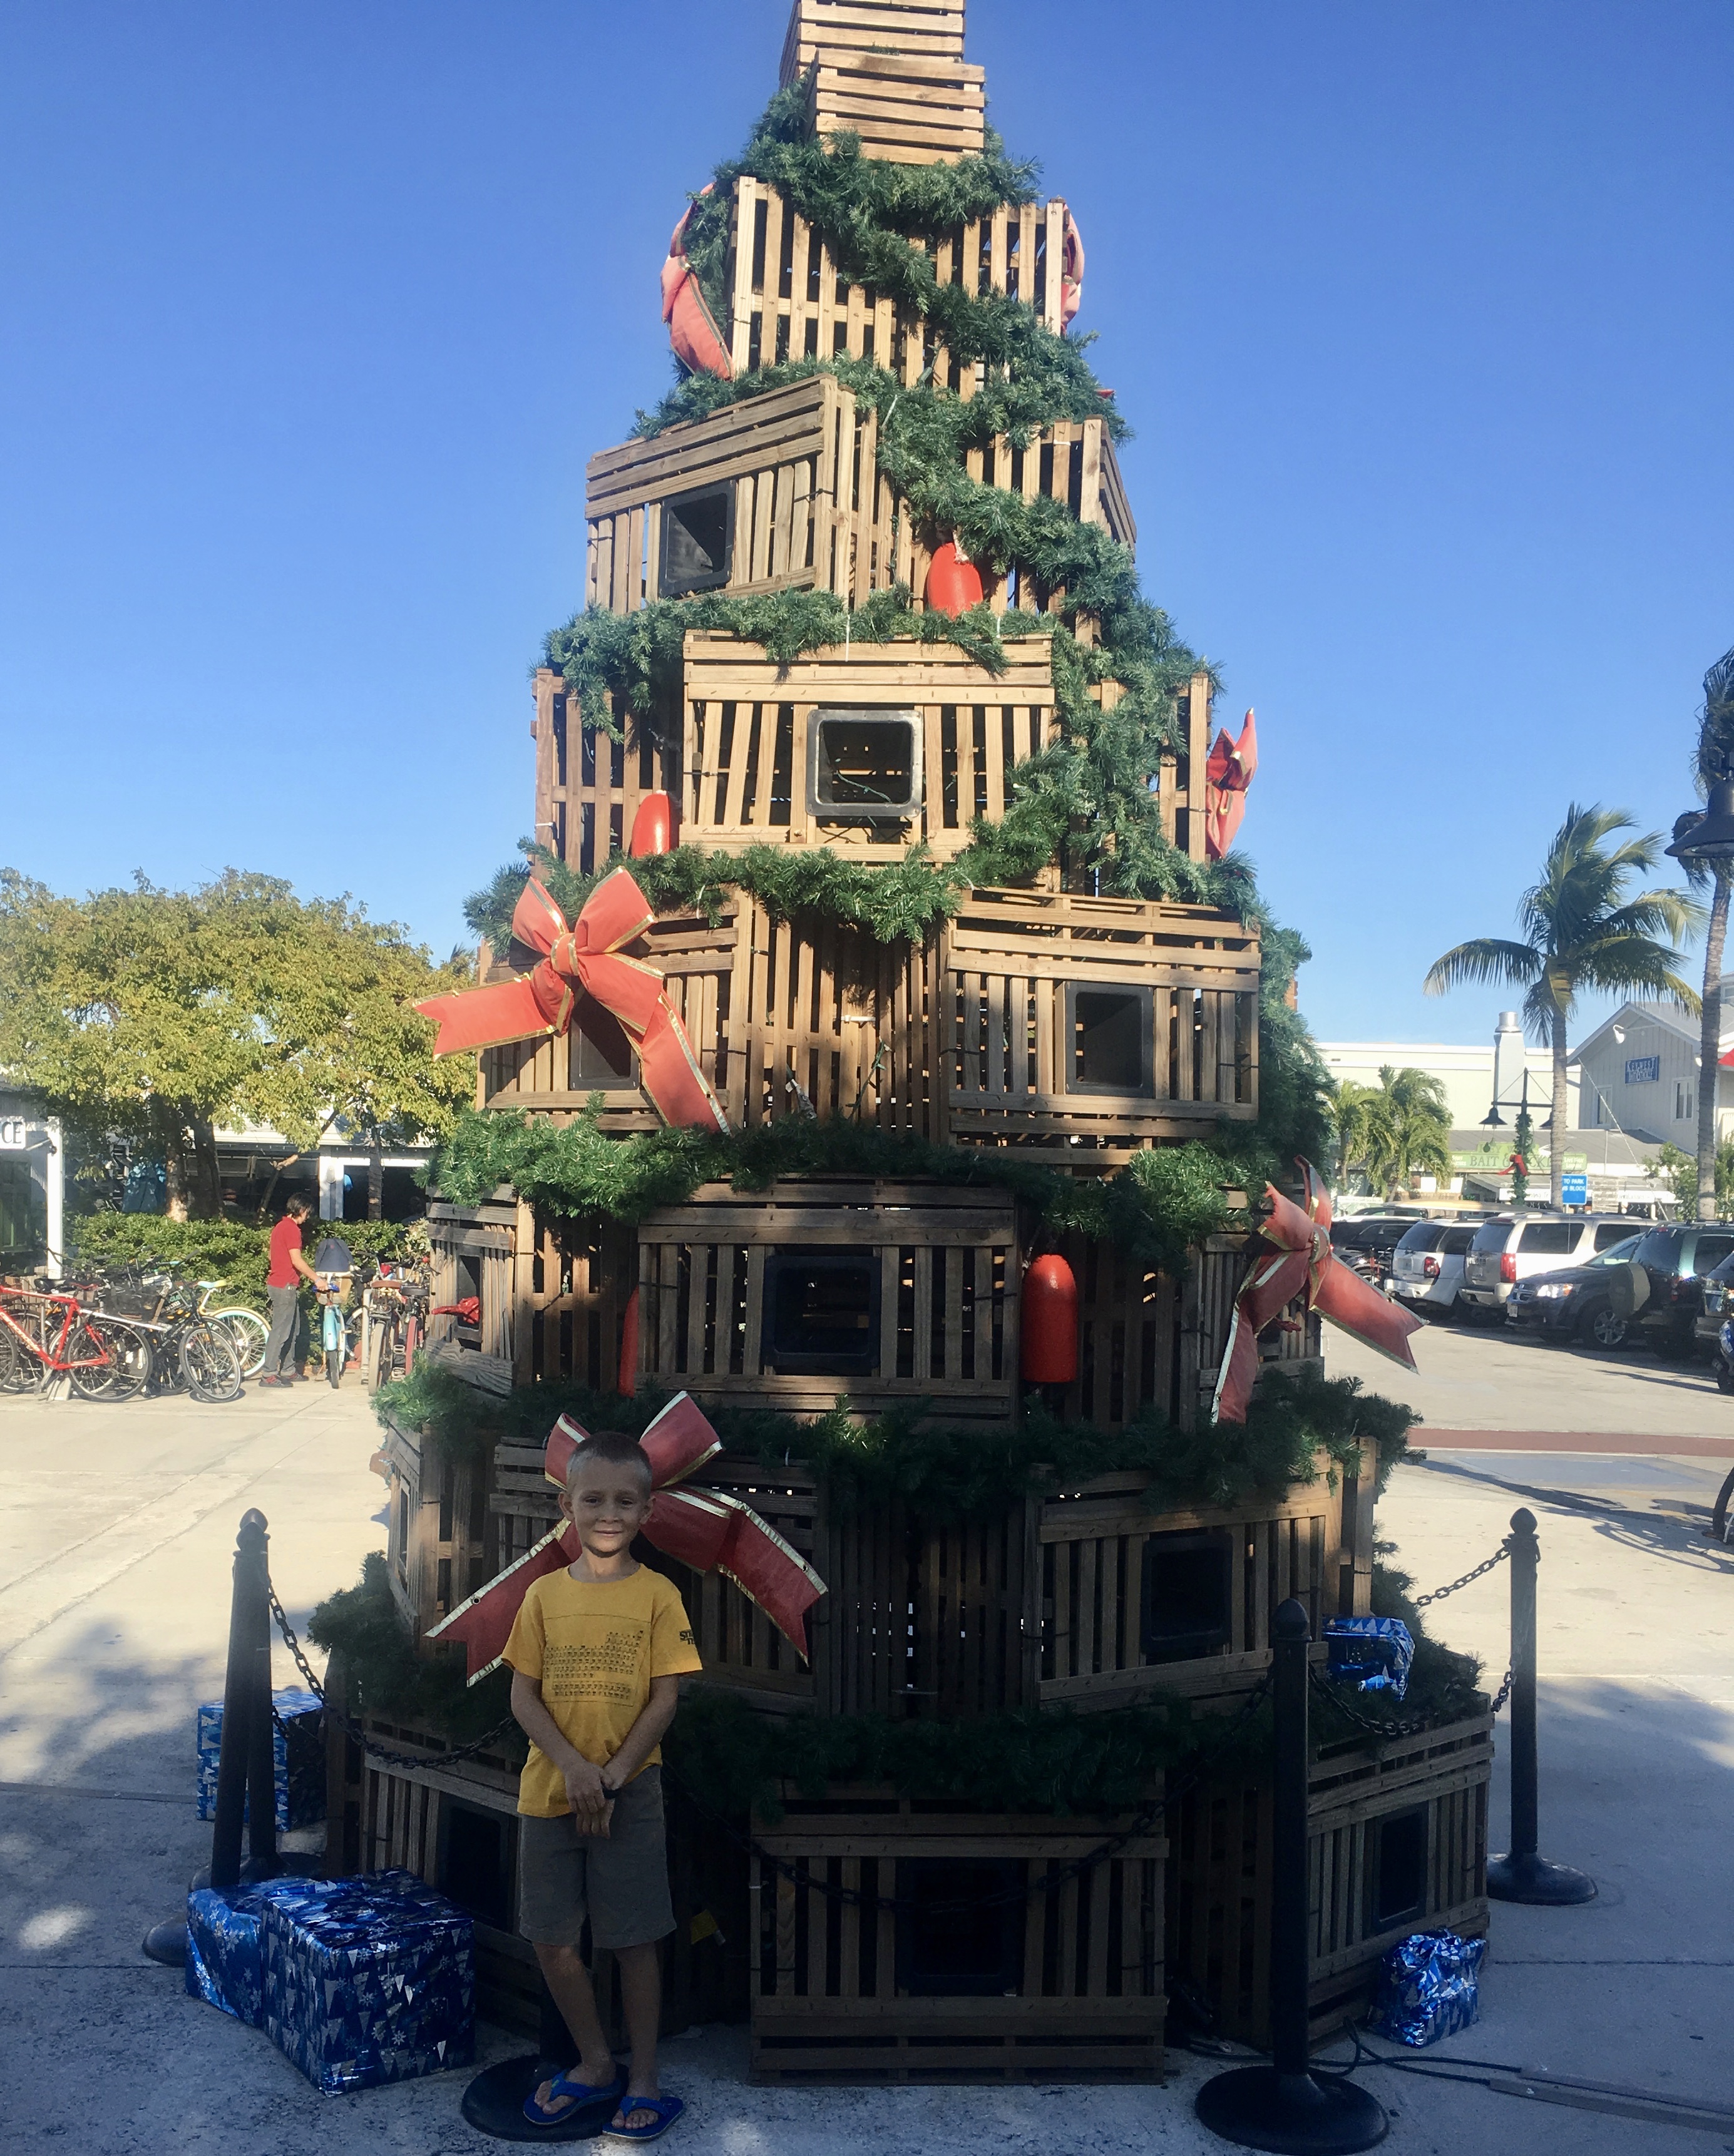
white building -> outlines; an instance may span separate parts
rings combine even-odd
[[[1700,1088],[1705,1081],[1700,1065],[1700,1030],[1697,1018],[1670,1003],[1641,1001],[1626,1003],[1579,1045],[1572,1059],[1579,1073],[1585,1128],[1623,1131],[1633,1137],[1656,1143],[1670,1142],[1688,1153],[1695,1151]],[[1719,1139],[1734,1129],[1734,1074],[1722,1069],[1711,1075],[1716,1086],[1716,1128]],[[1726,1010],[1734,1019],[1734,976],[1721,982]],[[1720,1045],[1723,1056],[1734,1049],[1734,1034],[1725,1019]]]
[[[1551,1051],[1525,1044],[1514,1014],[1502,1014],[1498,1045],[1402,1042],[1320,1042],[1320,1052],[1333,1079],[1377,1088],[1381,1066],[1420,1069],[1438,1078],[1445,1090],[1453,1129],[1469,1130],[1484,1122],[1495,1098],[1496,1053],[1501,1111],[1507,1123],[1515,1122],[1524,1070],[1528,1070],[1531,1113],[1539,1127],[1551,1114],[1552,1067]],[[1575,1070],[1568,1086],[1567,1127],[1578,1128],[1578,1091]]]

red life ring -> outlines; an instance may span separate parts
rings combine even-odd
[[[635,814],[628,848],[629,856],[635,860],[666,854],[671,849],[673,811],[671,798],[666,792],[655,791],[643,796]]]
[[[1020,1323],[1021,1377],[1029,1383],[1070,1384],[1077,1378],[1078,1363],[1078,1287],[1069,1263],[1056,1253],[1036,1257],[1024,1276]]]
[[[694,205],[689,204],[671,235],[668,253],[661,269],[662,319],[669,324],[671,345],[678,358],[692,372],[704,372],[724,380],[733,379],[734,371],[729,350],[684,253],[684,234]],[[712,190],[708,185],[701,192],[707,195]]]
[[[955,617],[981,602],[985,593],[981,577],[975,564],[960,552],[954,542],[946,542],[934,553],[923,590],[926,608]]]
[[[1068,207],[1064,213],[1061,270],[1061,308],[1063,329],[1068,327],[1080,309],[1085,264],[1084,249],[1078,228]]]

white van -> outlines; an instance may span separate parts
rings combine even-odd
[[[1424,1314],[1443,1318],[1451,1315],[1464,1281],[1465,1261],[1479,1224],[1436,1220],[1418,1222],[1403,1235],[1393,1254],[1391,1291],[1395,1300]]]
[[[1504,1306],[1518,1281],[1585,1261],[1634,1233],[1634,1220],[1629,1215],[1505,1214],[1484,1223],[1475,1233],[1466,1258],[1459,1299],[1469,1312],[1490,1317],[1503,1316]]]

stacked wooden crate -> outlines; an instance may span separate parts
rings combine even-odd
[[[784,45],[782,86],[805,85],[809,126],[821,136],[846,131],[860,137],[862,154],[896,163],[932,163],[980,153],[985,144],[985,71],[963,60],[964,9],[908,4],[908,0],[796,0]]]

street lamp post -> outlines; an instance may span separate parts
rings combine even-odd
[[[1530,1113],[1529,1091],[1531,1075],[1526,1065],[1521,1075],[1520,1095],[1515,1101],[1500,1097],[1496,1076],[1494,1096],[1489,1115],[1483,1121],[1483,1127],[1503,1127],[1505,1120],[1500,1111],[1502,1106],[1517,1107],[1513,1160],[1513,1202],[1520,1207],[1527,1203],[1528,1168],[1533,1148],[1533,1126]]]

